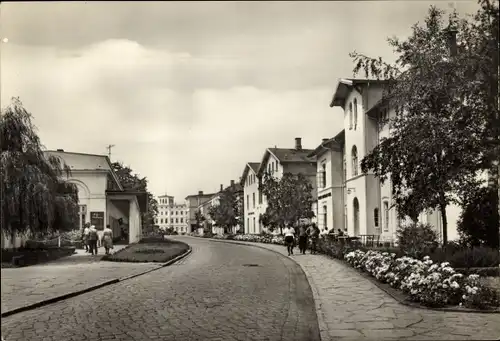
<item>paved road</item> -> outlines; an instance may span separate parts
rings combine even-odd
[[[322,341],[337,340],[482,340],[500,340],[500,314],[471,313],[427,310],[402,305],[384,292],[367,279],[361,276],[353,269],[340,262],[321,255],[296,255],[291,257],[300,264],[304,271],[312,288],[315,301]],[[283,246],[267,244],[256,244],[262,247],[279,252],[285,256],[286,251]],[[255,247],[256,243],[246,243]]]
[[[185,238],[193,248],[193,253],[176,264],[132,279],[38,309],[2,318],[2,335],[7,341],[26,340],[74,341],[81,340],[249,340],[281,340],[314,341],[319,340],[319,332],[311,289],[304,274],[298,265],[291,260],[266,250],[238,245],[218,243],[200,239]],[[260,266],[248,267],[244,264],[256,264]]]
[[[113,262],[99,262],[104,252],[100,252],[98,256],[90,255],[81,250],[77,250],[77,254],[66,257],[47,263],[26,267],[1,269],[1,309],[2,313],[9,311],[68,293],[85,289],[115,279],[135,275],[154,268],[159,268],[158,264],[123,263]],[[117,246],[116,251],[122,246]]]

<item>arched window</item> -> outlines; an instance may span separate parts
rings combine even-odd
[[[353,125],[353,107],[352,103],[349,103],[349,129],[352,129]]]
[[[353,201],[353,214],[354,232],[354,236],[358,236],[360,232],[359,227],[360,220],[359,217],[359,210],[360,212],[359,202],[357,198],[355,197]]]
[[[352,160],[352,176],[357,176],[358,174],[358,162],[357,147],[354,145],[352,148],[351,156]]]
[[[357,100],[355,97],[354,101],[354,105],[353,103],[354,109],[354,130],[356,130],[357,126],[358,111],[357,104]]]

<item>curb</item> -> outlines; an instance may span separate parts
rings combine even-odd
[[[27,311],[42,307],[63,300],[84,294],[101,288],[107,286],[121,282],[126,280],[131,279],[168,266],[189,255],[193,251],[190,245],[188,250],[182,254],[178,256],[173,259],[161,264],[157,268],[149,269],[140,273],[111,280],[102,283],[97,285],[93,286],[77,291],[55,297],[22,307],[16,308],[6,312],[1,313],[2,318],[10,316],[18,313]]]
[[[393,290],[398,290],[391,287],[385,287],[384,284],[377,281],[372,277],[368,274],[357,269],[351,267],[345,264],[341,260],[335,259],[331,259],[331,260],[340,262],[349,269],[353,270],[359,275],[363,277],[368,280],[395,300],[399,303],[403,305],[418,309],[427,310],[446,312],[471,313],[492,314],[500,314],[500,308],[492,310],[484,310],[468,308],[442,307],[430,307],[422,305],[416,302],[409,301],[406,297],[404,298],[398,296],[407,296],[403,293],[398,291],[397,294]],[[225,240],[221,240],[206,238],[212,241],[231,243],[239,244],[243,245],[254,246],[254,242],[244,242]],[[255,245],[257,247],[269,250],[278,253],[277,251],[271,250],[261,246]],[[322,255],[329,258],[331,258],[326,255]]]

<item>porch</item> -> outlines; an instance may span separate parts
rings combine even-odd
[[[122,242],[128,244],[138,242],[142,235],[142,222],[141,213],[147,212],[147,197],[145,192],[134,192],[112,191],[106,191],[106,211],[107,215],[106,220],[113,232],[113,237],[118,243]]]

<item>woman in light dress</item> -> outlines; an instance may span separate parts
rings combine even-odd
[[[107,225],[103,232],[102,242],[105,249],[106,256],[107,255],[109,255],[110,251],[113,247],[113,233],[111,227],[110,229],[110,225]]]

